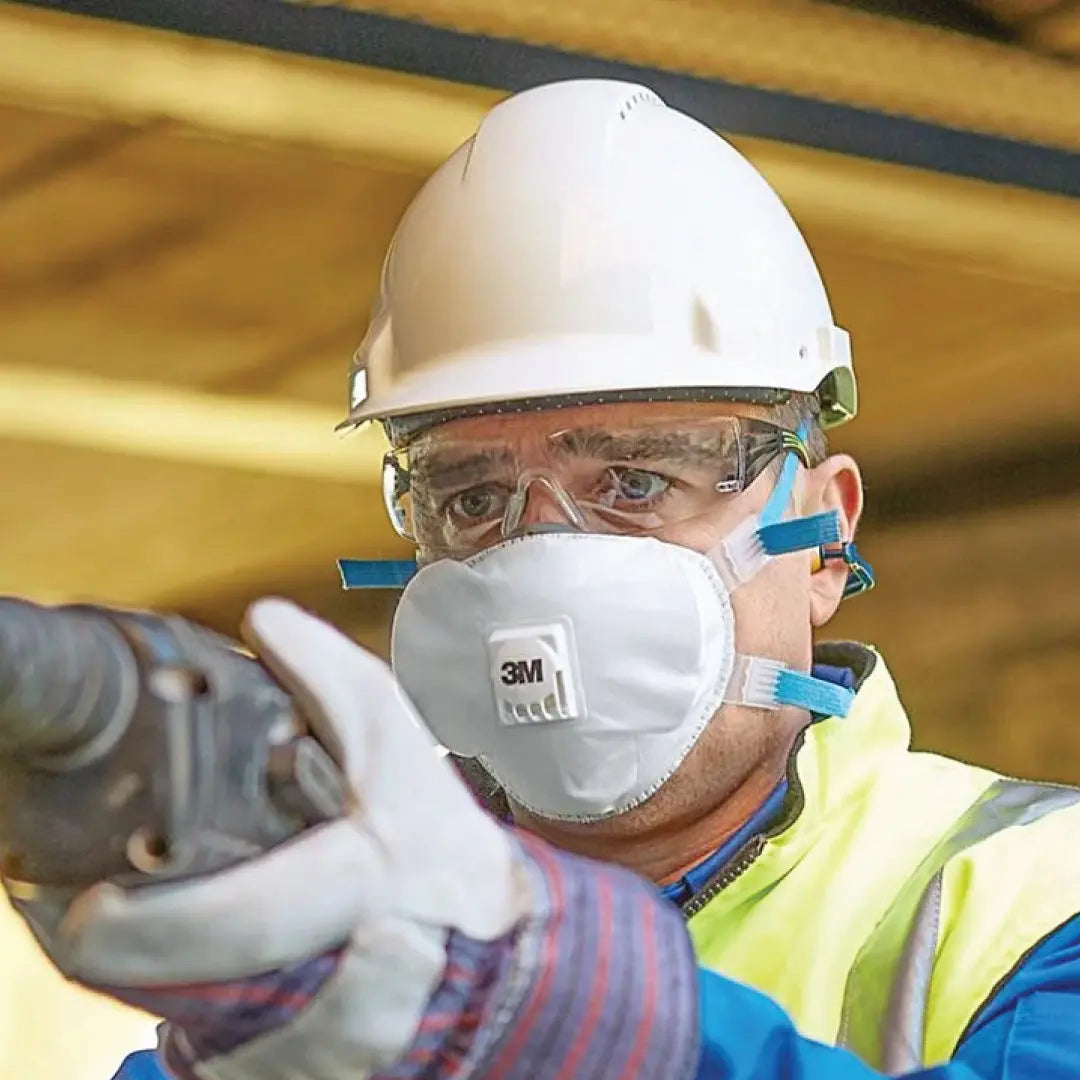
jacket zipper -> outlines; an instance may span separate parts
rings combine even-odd
[[[760,835],[750,840],[732,859],[730,863],[720,871],[694,896],[682,908],[683,917],[688,920],[698,913],[722,891],[734,882],[753,864],[763,851],[766,843],[766,835]]]
[[[721,892],[737,880],[761,855],[769,839],[778,836],[789,828],[800,815],[803,809],[805,796],[796,767],[797,756],[805,741],[806,729],[802,729],[797,736],[789,756],[787,775],[790,786],[790,803],[781,821],[763,834],[751,839],[735,854],[730,862],[703,886],[701,890],[680,907],[686,922],[698,913]],[[858,688],[875,666],[876,660],[873,655],[859,647],[859,651],[864,657],[864,670],[856,674],[856,683]],[[865,657],[870,660],[869,666],[865,665]]]
[[[805,737],[805,728],[797,736],[790,755],[787,773],[790,790],[789,796],[790,802],[781,820],[765,832],[751,839],[734,855],[729,863],[724,867],[680,908],[687,922],[699,912],[721,892],[737,880],[755,862],[765,849],[768,840],[786,831],[802,812],[804,801],[804,794],[795,764],[797,755],[803,744]]]

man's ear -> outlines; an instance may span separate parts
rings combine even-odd
[[[840,454],[831,456],[808,472],[805,489],[806,504],[805,513],[812,514],[835,510],[839,512],[841,535],[844,541],[853,541],[863,506],[863,487],[860,471],[855,461],[849,455]],[[820,562],[815,553],[810,580],[810,611],[812,625],[816,628],[823,626],[833,617],[842,599],[847,578],[847,567],[842,559],[830,559]]]

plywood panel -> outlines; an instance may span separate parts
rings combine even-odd
[[[1022,284],[931,261],[906,265],[902,251],[845,251],[811,229],[810,236],[832,297],[837,320],[851,331],[861,394],[861,414],[856,423],[838,433],[839,444],[859,454],[870,467],[885,471],[944,468],[954,455],[973,457],[1013,444],[1059,443],[1071,431],[1080,439],[1080,380],[1075,359],[1080,351],[1080,279],[1072,289]]]
[[[44,598],[81,598],[142,605],[197,589],[207,581],[219,586],[232,580],[258,579],[265,590],[274,591],[277,571],[300,562],[332,572],[337,555],[386,549],[394,537],[373,491],[356,486],[267,476],[226,469],[196,468],[38,445],[0,442],[4,528],[0,534],[0,592],[21,592]]]
[[[235,392],[279,393],[326,403],[343,400],[345,365],[362,334],[387,239],[420,178],[387,165],[333,159],[316,151],[232,144],[184,134],[167,126],[130,129],[87,122],[80,131],[69,118],[5,109],[0,116],[27,153],[59,155],[74,142],[98,139],[95,151],[69,159],[0,205],[0,355],[17,363],[57,364],[113,375]],[[866,412],[845,442],[874,464],[900,466],[964,446],[978,450],[1013,439],[1032,440],[1043,426],[1080,424],[1080,387],[1073,375],[1079,338],[1080,277],[1036,284],[1000,277],[997,267],[934,262],[922,237],[885,247],[811,220],[805,224],[829,285],[839,321],[852,329]]]
[[[363,330],[382,255],[392,229],[418,182],[391,169],[361,168],[309,151],[244,147],[186,136],[167,128],[147,129],[53,173],[0,205],[0,350],[11,361],[55,363],[117,375],[233,390],[278,390],[321,399],[343,400],[343,372]],[[36,113],[37,127],[53,134],[53,149],[69,138],[70,120]],[[11,109],[0,112],[0,125],[19,113]]]

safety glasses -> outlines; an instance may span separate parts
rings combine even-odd
[[[710,512],[751,484],[774,459],[791,450],[808,464],[808,451],[801,435],[760,419],[729,416],[697,420],[682,417],[625,427],[593,425],[524,432],[520,438],[479,439],[458,437],[451,427],[433,429],[384,459],[383,495],[395,529],[430,558],[464,558],[518,533],[523,527],[555,524],[589,532],[644,536]]]

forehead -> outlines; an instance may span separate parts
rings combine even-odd
[[[472,417],[448,422],[437,429],[439,434],[465,441],[501,442],[515,444],[562,430],[576,428],[591,428],[624,431],[687,420],[692,422],[725,416],[766,418],[769,412],[765,407],[748,404],[689,402],[619,402],[530,411],[520,413]]]

